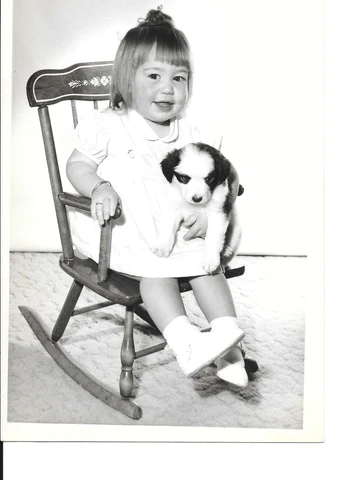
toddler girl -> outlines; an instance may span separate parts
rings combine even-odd
[[[168,152],[192,142],[202,141],[219,148],[221,143],[211,142],[181,116],[187,104],[192,86],[192,72],[189,47],[185,35],[174,27],[172,19],[159,9],[149,11],[146,19],[127,32],[117,51],[112,74],[112,87],[110,108],[82,120],[76,129],[76,148],[67,163],[67,176],[78,192],[91,198],[91,216],[81,212],[70,212],[74,244],[79,251],[98,261],[100,224],[114,215],[117,204],[121,204],[123,215],[114,223],[110,268],[122,273],[140,278],[140,291],[145,307],[173,351],[184,374],[189,378],[214,361],[217,366],[217,375],[227,381],[244,386],[248,383],[241,352],[237,345],[245,334],[238,326],[234,305],[227,281],[221,269],[208,276],[202,268],[204,242],[203,238],[192,238],[197,231],[205,229],[198,219],[189,232],[184,224],[179,229],[176,243],[169,257],[158,257],[150,251],[156,240],[157,229],[168,186],[159,164]],[[203,333],[188,320],[178,286],[178,277],[188,277],[197,302],[211,326],[211,331]],[[238,187],[237,173],[233,168],[229,180],[230,189],[236,198]]]

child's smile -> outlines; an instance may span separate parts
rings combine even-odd
[[[171,111],[172,107],[175,104],[171,102],[154,102],[158,108],[164,111]]]
[[[158,134],[165,133],[163,127],[169,125],[169,120],[182,112],[186,105],[188,97],[188,70],[183,66],[178,66],[158,61],[154,59],[155,54],[151,52],[149,60],[145,63],[139,66],[136,72],[134,84],[134,108]]]

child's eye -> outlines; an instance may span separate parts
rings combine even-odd
[[[174,79],[176,82],[183,82],[187,81],[186,77],[182,76],[175,76]]]
[[[176,173],[175,174],[175,175],[177,179],[180,183],[187,184],[190,180],[192,178],[187,175],[183,175]]]
[[[158,79],[159,77],[160,79],[160,75],[155,73],[153,73],[149,75],[149,79],[150,78],[154,80]]]

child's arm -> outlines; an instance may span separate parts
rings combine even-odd
[[[74,150],[67,163],[66,170],[67,177],[76,190],[81,194],[90,198],[91,198],[91,214],[94,220],[98,220],[101,225],[111,216],[114,216],[117,205],[119,201],[119,196],[109,182],[100,184],[100,182],[104,182],[104,179],[98,176],[96,172],[98,167],[95,162],[77,150]]]

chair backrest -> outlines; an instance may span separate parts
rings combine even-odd
[[[76,64],[64,69],[39,70],[31,76],[27,83],[27,97],[30,106],[38,108],[40,122],[53,197],[59,229],[64,259],[71,261],[74,257],[74,253],[65,204],[59,200],[63,190],[55,145],[52,125],[49,113],[49,106],[64,101],[70,101],[74,127],[78,124],[77,101],[93,101],[94,108],[98,109],[98,101],[107,101],[110,97],[111,73],[113,61],[103,61],[101,62],[89,62]]]

